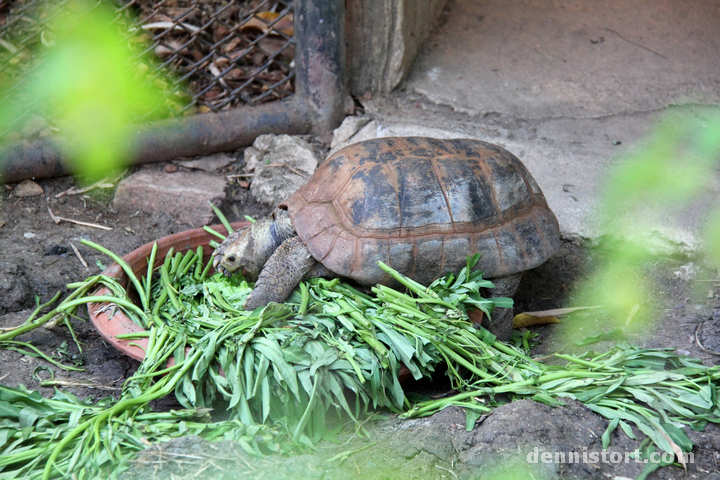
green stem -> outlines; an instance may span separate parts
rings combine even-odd
[[[322,378],[321,371],[319,368],[315,373],[313,385],[308,404],[296,428],[292,438],[294,442],[298,442],[302,432],[309,419],[316,402],[317,396],[317,391]]]
[[[233,233],[233,230],[230,223],[224,215],[217,206],[216,206],[211,202],[209,202],[210,205],[212,209],[223,225],[226,229],[228,233],[229,234]]]
[[[208,233],[222,240],[223,240],[227,237],[224,235],[223,235],[207,226],[203,226],[203,229]]]
[[[145,294],[145,290],[141,285],[138,279],[128,264],[120,257],[102,246],[88,240],[82,239],[81,243],[97,250],[111,257],[125,272],[134,285],[140,298],[143,310],[148,310],[148,299]]]
[[[151,298],[151,289],[152,277],[157,250],[157,242],[154,242],[153,245],[148,263],[146,277],[145,293],[148,300]]]
[[[61,311],[67,310],[74,306],[85,304],[113,303],[124,308],[132,311],[138,314],[141,318],[145,318],[144,311],[133,303],[127,300],[112,296],[102,295],[98,295],[94,296],[86,297],[69,301],[65,301],[60,305],[58,306],[56,310]]]

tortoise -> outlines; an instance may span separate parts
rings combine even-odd
[[[425,286],[449,271],[455,272],[465,266],[468,254],[481,253],[476,268],[495,284],[489,296],[513,296],[524,271],[544,263],[560,246],[558,222],[536,182],[520,160],[505,149],[482,141],[466,139],[437,139],[422,137],[392,137],[362,141],[339,150],[320,166],[305,185],[276,207],[270,215],[228,236],[213,253],[215,269],[229,276],[238,269],[257,282],[245,305],[246,309],[254,309],[272,302],[284,302],[300,280],[316,276],[349,278],[363,285],[394,285],[394,280],[376,264],[381,261]],[[512,309],[497,309],[487,328],[502,340],[508,340],[512,329]]]

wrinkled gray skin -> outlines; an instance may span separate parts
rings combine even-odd
[[[229,235],[215,251],[213,265],[220,272],[227,276],[239,270],[247,279],[256,280],[255,288],[246,301],[245,308],[249,310],[264,306],[271,302],[281,303],[286,300],[292,291],[301,280],[314,277],[330,277],[335,276],[314,259],[306,247],[296,235],[286,210],[275,209],[271,215]]]
[[[257,279],[254,290],[248,297],[244,308],[251,310],[264,306],[271,302],[283,303],[301,280],[316,277],[333,277],[337,276],[314,259],[307,248],[296,235],[287,211],[276,208],[271,215],[229,235],[213,253],[213,266],[227,277],[240,270],[247,279],[253,280]],[[502,341],[509,340],[512,330],[513,309],[498,309],[493,313],[492,322],[488,325],[484,319],[483,324]],[[491,297],[512,297],[517,289],[522,273],[491,279],[496,286],[490,293]]]

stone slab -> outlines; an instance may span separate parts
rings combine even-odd
[[[179,172],[170,174],[151,170],[141,170],[122,180],[118,186],[114,200],[114,205],[117,210],[132,213],[139,211],[151,214],[167,214],[173,216],[178,222],[187,224],[196,227],[210,223],[214,215],[208,202],[219,205],[225,197],[225,178],[200,172]]]

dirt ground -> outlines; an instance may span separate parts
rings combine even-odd
[[[489,466],[517,471],[522,479],[528,471],[536,478],[578,478],[637,477],[643,465],[627,464],[533,464],[517,454],[535,446],[566,452],[581,446],[598,452],[606,421],[573,401],[563,408],[552,408],[528,400],[503,406],[477,424],[473,432],[465,432],[463,411],[450,409],[428,419],[402,420],[387,412],[379,412],[365,423],[371,438],[362,438],[350,430],[342,435],[343,445],[321,444],[317,452],[288,457],[249,458],[230,442],[209,443],[197,438],[185,438],[144,451],[123,478],[236,478],[239,472],[251,478],[492,478]],[[109,258],[79,243],[82,238],[92,240],[123,256],[146,242],[196,226],[180,224],[167,215],[119,214],[112,209],[112,190],[55,197],[77,183],[70,177],[38,181],[44,190],[42,196],[14,198],[12,185],[0,186],[0,329],[16,325],[31,315],[36,299],[45,302],[68,283],[84,279],[101,271],[96,261],[108,266]],[[124,380],[133,373],[139,364],[105,344],[90,324],[75,318],[72,323],[83,350],[79,352],[66,326],[39,329],[15,339],[32,343],[47,354],[62,358],[64,364],[78,364],[86,370],[68,373],[40,360],[9,350],[0,350],[0,382],[11,387],[21,384],[52,397],[53,386],[41,386],[39,381],[51,379],[50,370],[59,386],[82,398],[117,395]],[[675,347],[682,353],[703,359],[707,365],[718,363],[718,358],[701,350],[695,342],[695,329],[702,324],[698,339],[708,350],[720,350],[720,297],[716,272],[689,265],[689,258],[659,260],[649,271],[659,288],[645,306],[653,312],[654,322],[648,330],[626,340],[646,347]],[[602,257],[602,253],[566,241],[557,255],[546,264],[527,274],[515,299],[518,312],[561,307],[573,297],[573,287]],[[694,462],[688,466],[688,478],[720,478],[717,462],[720,457],[720,429],[710,425],[705,432],[688,432],[696,444]],[[241,214],[262,215],[268,208],[256,203],[245,190],[231,184],[223,210],[232,222]],[[534,328],[539,335],[538,355],[545,355],[564,347],[556,325]],[[608,330],[607,319],[595,312],[576,314],[573,321],[588,336]],[[632,452],[637,444],[618,429],[613,435],[611,449],[621,452]],[[48,212],[48,206],[56,216],[113,227],[107,231],[66,222],[54,223]],[[678,467],[667,467],[648,478],[676,478],[684,475]],[[436,379],[434,384],[411,385],[407,388],[444,390],[442,379]],[[90,266],[84,268],[70,246],[75,245]],[[341,452],[356,452],[336,461],[327,461]],[[606,343],[589,347],[599,352],[610,344]],[[163,170],[164,164],[142,167]],[[694,272],[694,280],[688,281],[687,270]]]

